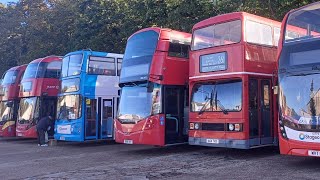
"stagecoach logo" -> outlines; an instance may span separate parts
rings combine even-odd
[[[300,133],[299,136],[300,139],[303,140],[305,139],[305,135],[302,133]]]
[[[301,133],[299,135],[299,139],[302,140],[310,140],[315,141],[316,140],[320,140],[320,136],[315,134],[314,135],[310,135]]]

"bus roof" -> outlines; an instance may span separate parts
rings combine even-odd
[[[49,56],[41,58],[36,59],[30,62],[31,65],[31,63],[46,62],[50,62],[54,60],[61,60],[61,58],[63,57],[59,56],[51,55],[53,56]]]
[[[190,38],[190,43],[191,41],[191,34],[189,33],[184,32],[175,30],[168,28],[152,27],[147,27],[149,28],[145,28],[138,31],[132,34],[128,39],[129,39],[136,34],[143,32],[152,30],[160,34],[163,31],[165,31],[171,34],[176,34],[174,35],[178,34],[182,36],[183,38],[188,39]]]
[[[97,56],[103,56],[112,55],[112,57],[121,58],[123,58],[123,54],[112,53],[97,51],[93,51],[89,49],[84,49],[86,50],[81,50],[70,52],[64,56],[67,56],[77,54],[87,53],[86,52],[92,53]]]
[[[6,71],[12,71],[17,70],[26,69],[27,65],[28,64],[25,64],[21,65],[12,67]]]
[[[196,29],[207,26],[224,22],[237,19],[241,19],[244,17],[248,18],[252,20],[261,21],[266,22],[272,24],[277,24],[280,28],[281,24],[281,23],[277,21],[266,18],[252,14],[244,12],[232,12],[234,13],[229,13],[216,16],[206,19],[197,23],[193,26],[193,29]]]

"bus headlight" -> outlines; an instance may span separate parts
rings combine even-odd
[[[192,130],[195,128],[194,125],[194,123],[190,123],[189,125],[189,129]]]
[[[233,131],[234,129],[234,125],[233,124],[229,124],[228,128],[229,128],[230,131]]]
[[[199,123],[195,123],[194,125],[194,129],[198,130],[199,128],[200,130],[200,124]]]
[[[235,131],[239,132],[242,131],[243,128],[241,127],[244,126],[240,123],[229,123],[227,124],[228,130],[229,131]]]

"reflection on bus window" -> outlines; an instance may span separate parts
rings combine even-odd
[[[62,63],[62,77],[64,77],[78,75],[81,73],[82,57],[83,57],[82,54],[75,54],[73,55],[67,56],[63,58]]]
[[[12,84],[15,83],[18,73],[18,71],[16,70],[12,71],[8,71],[6,72],[4,77],[2,81],[3,86],[4,85],[8,84]]]
[[[46,72],[45,73],[44,78],[54,78],[59,79],[61,72],[61,67],[62,63],[59,61],[55,61],[48,63],[46,68]]]
[[[62,96],[58,97],[58,104],[57,119],[63,119],[67,120],[72,119],[77,119],[81,117],[81,96],[79,95],[64,95],[66,96]]]
[[[255,22],[251,21],[246,21],[246,38],[247,42],[256,44],[272,46],[273,45],[273,41],[272,30],[271,26],[260,23]]]
[[[122,65],[122,61],[123,59],[122,58],[118,58],[117,61],[117,75],[120,76],[121,72]]]
[[[199,83],[194,86],[192,94],[191,107],[191,111],[195,112],[204,111],[240,111],[242,108],[242,82],[239,80],[235,80],[237,81],[223,82],[203,83]]]
[[[95,57],[91,56],[89,59],[88,72],[90,74],[101,75],[114,76],[116,75],[115,58],[105,57]]]
[[[29,121],[35,122],[38,120],[39,116],[38,105],[37,101],[37,97],[29,97],[27,98],[22,98],[20,101],[18,116],[18,120],[20,124],[27,124],[31,122]]]
[[[161,113],[162,109],[160,108],[162,107],[161,100],[161,85],[157,84],[153,84],[153,88],[151,92],[149,92],[146,84],[141,84],[139,85],[131,86],[127,86],[123,87],[121,91],[122,91],[119,105],[119,109],[118,118],[122,121],[138,122],[138,121],[151,115],[152,114],[157,114]],[[147,107],[152,107],[150,108],[145,108]]]
[[[234,20],[236,21],[232,21],[214,25],[199,29],[195,30],[193,34],[193,39],[192,50],[197,50],[224,45],[232,44],[240,42],[241,38],[241,21],[239,20]]]

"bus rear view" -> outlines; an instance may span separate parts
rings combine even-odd
[[[281,154],[297,155],[304,156],[315,156],[320,157],[320,58],[320,2],[312,4],[288,13],[283,21],[281,41],[279,52],[278,72],[279,90],[279,128],[280,150]]]

